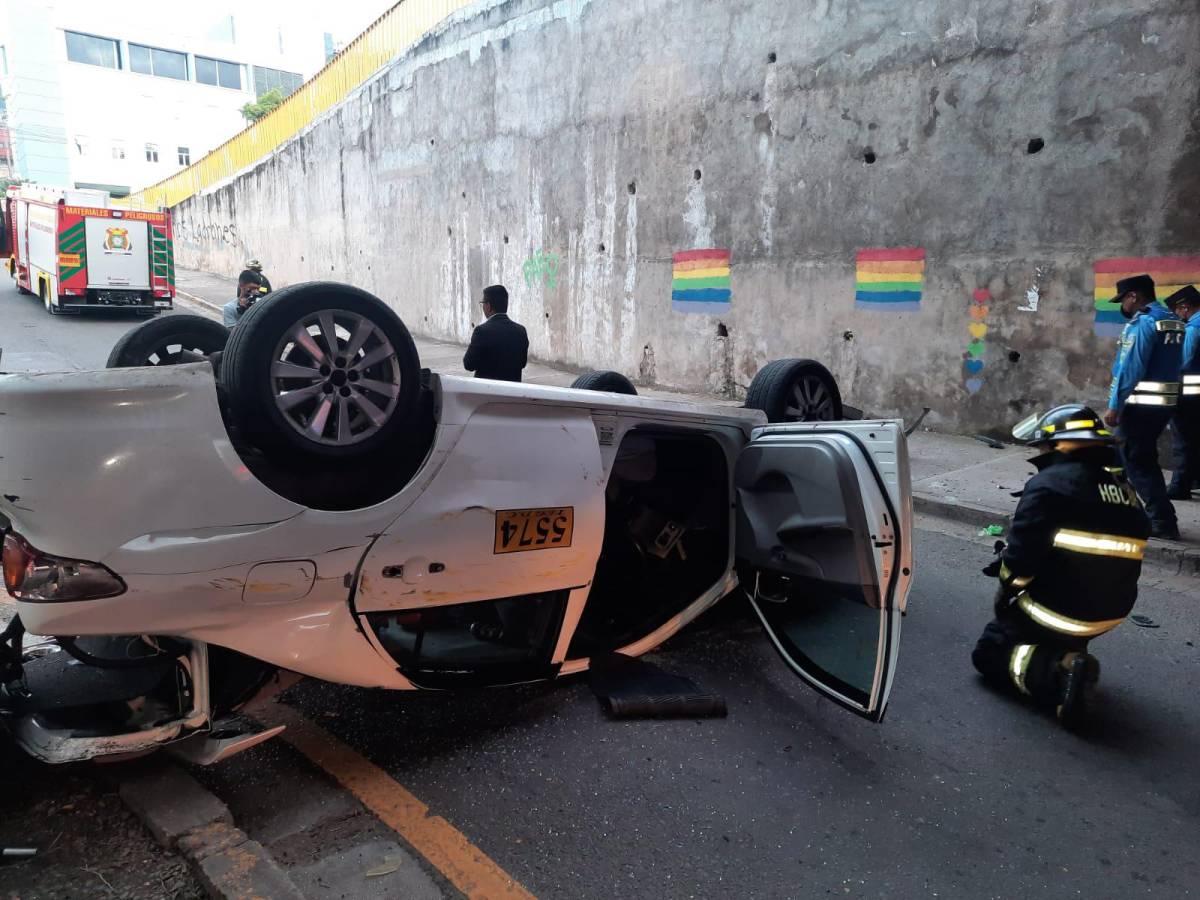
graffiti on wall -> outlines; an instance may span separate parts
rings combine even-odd
[[[1119,337],[1126,322],[1117,304],[1110,302],[1115,293],[1117,281],[1137,274],[1149,274],[1155,282],[1157,296],[1161,300],[1190,283],[1200,288],[1200,256],[1183,256],[1179,257],[1128,257],[1097,260],[1094,265],[1094,331],[1098,337]]]
[[[888,312],[896,312],[918,310],[921,299],[925,266],[925,249],[908,247],[903,248],[865,249],[858,251],[856,265],[856,306],[861,309]]]
[[[196,244],[211,243],[236,244],[239,240],[236,226],[231,224],[225,225],[207,224],[195,225],[183,220],[177,220],[175,224],[175,236],[180,240]]]
[[[731,308],[731,281],[730,268],[731,254],[729,249],[691,249],[673,255],[672,307],[676,312],[699,314],[722,314]]]
[[[983,381],[985,338],[989,329],[986,319],[989,311],[988,303],[991,298],[990,292],[984,288],[974,290],[969,310],[968,334],[970,338],[963,356],[963,373],[965,386],[970,394],[975,394],[983,387]]]
[[[530,287],[541,284],[552,290],[557,287],[561,260],[557,253],[540,249],[523,264],[523,273],[526,286]]]

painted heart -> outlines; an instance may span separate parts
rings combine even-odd
[[[966,371],[972,374],[977,374],[982,371],[985,365],[983,361],[978,359],[969,359],[964,362],[964,367]]]
[[[990,292],[986,289],[976,289],[973,294],[973,299],[975,303],[980,304],[986,303],[990,298]]]
[[[972,337],[978,340],[983,338],[988,333],[988,325],[981,323],[972,323],[967,327]]]
[[[972,306],[969,311],[970,317],[977,320],[986,318],[988,312],[988,306]]]
[[[965,385],[968,391],[972,394],[977,393],[983,386],[983,379],[974,378],[966,381]]]
[[[977,358],[982,356],[985,344],[981,339],[968,344],[967,349],[968,356]]]

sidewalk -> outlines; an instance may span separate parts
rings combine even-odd
[[[1027,461],[1032,454],[1028,448],[1012,444],[997,450],[973,438],[920,431],[909,437],[915,511],[930,514],[979,527],[997,523],[1007,530],[1018,499],[1011,494],[1020,490],[1034,469]],[[1184,543],[1152,540],[1147,548],[1146,558],[1185,574],[1200,576],[1200,500],[1175,504]],[[194,301],[202,311],[219,318],[221,304],[235,295],[235,279],[182,269],[177,270],[177,288],[181,299]],[[414,336],[422,365],[440,373],[466,375],[462,365],[463,345]],[[567,387],[579,372],[532,361],[523,373],[526,382]],[[733,405],[737,402],[707,396],[639,387],[639,393],[645,396]]]

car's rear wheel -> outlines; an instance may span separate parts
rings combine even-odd
[[[266,454],[346,459],[366,457],[393,439],[409,421],[420,390],[419,361],[415,345],[404,323],[384,304],[366,291],[329,281],[294,285],[270,294],[247,311],[231,334],[221,361],[220,377],[226,401],[240,432]]]
[[[628,378],[620,373],[613,371],[597,371],[585,373],[579,376],[572,382],[571,387],[577,389],[612,392],[620,394],[633,395],[637,394],[636,388]]]
[[[148,321],[132,329],[119,339],[111,351],[106,364],[108,368],[172,365],[201,360],[223,349],[230,333],[223,325],[198,315],[177,314]]]
[[[836,381],[830,372],[822,365],[812,360],[800,359],[784,359],[768,363],[756,375],[747,392],[746,407],[764,411],[771,423],[819,421],[835,421],[843,418],[842,400]]]

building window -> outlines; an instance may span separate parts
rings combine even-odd
[[[282,96],[287,97],[300,87],[304,79],[298,74],[266,67],[254,66],[253,72],[255,95],[259,97],[271,90],[278,90]]]
[[[79,156],[87,156],[89,147],[87,136],[77,135],[74,140],[75,147]]]
[[[130,67],[133,72],[183,80],[188,80],[187,54],[130,43],[129,48]]]
[[[125,147],[123,143],[118,142],[114,142],[112,146],[112,158],[120,160],[124,160],[126,157]]]
[[[159,157],[157,145],[152,143],[147,143],[145,146],[145,151],[146,161],[149,162],[155,163],[159,161]]]
[[[241,64],[197,56],[195,60],[195,68],[196,82],[238,90],[242,88]]]
[[[70,61],[111,68],[120,68],[117,42],[113,40],[70,31],[66,31],[67,56]]]
[[[190,151],[188,147],[180,146],[178,149],[178,164],[183,166],[190,165]]]

